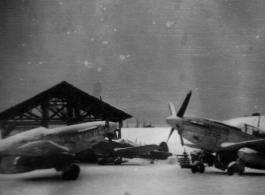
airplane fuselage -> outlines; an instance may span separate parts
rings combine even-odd
[[[55,164],[68,163],[73,160],[73,155],[77,153],[95,145],[105,139],[106,134],[115,130],[117,126],[115,123],[110,123],[110,128],[105,128],[105,121],[99,121],[97,122],[93,122],[74,125],[69,126],[59,127],[51,129],[42,128],[42,127],[23,132],[7,138],[0,140],[0,173],[19,173],[31,171],[37,169],[54,168]],[[23,147],[28,144],[43,141],[47,141],[56,144],[64,150],[66,154],[51,153],[49,157],[45,156],[43,157],[35,155],[31,153],[27,154],[20,155],[17,149],[19,149],[19,151],[23,151]]]
[[[247,117],[236,118],[220,122],[211,119],[187,116],[184,115],[191,97],[192,92],[190,90],[177,113],[171,101],[169,104],[170,116],[166,118],[166,122],[172,127],[169,137],[170,137],[175,128],[177,130],[180,136],[181,144],[184,145],[183,138],[193,143],[189,146],[202,149],[202,152],[197,154],[193,152],[193,163],[191,169],[193,173],[199,172],[203,173],[204,171],[203,158],[206,153],[210,154],[208,160],[209,164],[214,164],[216,168],[223,170],[227,169],[228,175],[232,175],[236,172],[242,174],[244,171],[245,166],[258,169],[265,169],[265,156],[264,152],[265,136],[265,116],[261,116],[258,114],[254,114],[253,116]],[[215,156],[211,154],[215,152]]]
[[[17,148],[27,143],[35,141],[47,140],[52,141],[62,146],[69,147],[71,153],[75,153],[81,151],[98,143],[104,139],[104,135],[107,133],[104,128],[104,122],[92,122],[90,123],[86,123],[51,129],[42,128],[42,127],[23,132],[7,138],[0,140],[0,153],[2,152],[6,153],[5,150],[9,149],[7,153],[13,148]]]
[[[236,143],[248,140],[256,139],[260,138],[259,137],[245,133],[246,132],[241,131],[237,128],[231,129],[231,126],[226,126],[217,122],[211,120],[211,121],[207,119],[197,117],[185,116],[183,119],[182,134],[185,139],[191,142],[201,148],[209,151],[216,152],[222,150],[221,145],[223,143]]]
[[[95,145],[100,142],[104,140],[107,133],[108,133],[105,129],[104,124],[100,124],[93,129],[89,129],[85,127],[80,130],[79,129],[77,133],[68,133],[64,134],[64,133],[57,136],[52,136],[44,138],[44,140],[49,140],[69,148],[72,154],[73,153],[77,153]]]
[[[257,135],[255,135],[245,132],[244,129],[241,130],[236,127],[231,129],[231,126],[227,126],[211,120],[195,117],[189,117],[185,116],[183,120],[182,133],[183,137],[197,146],[202,149],[211,152],[216,152],[219,157],[223,159],[222,161],[226,163],[225,157],[228,161],[239,159],[243,161],[247,167],[256,169],[265,170],[265,156],[261,153],[249,148],[242,148],[237,152],[233,151],[229,152],[223,151],[221,144],[226,143],[236,143],[253,140],[262,139]],[[233,155],[237,153],[237,156]]]

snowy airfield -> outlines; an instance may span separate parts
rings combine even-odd
[[[246,194],[264,194],[265,190],[264,182],[265,176],[265,171],[260,171],[247,169],[245,174],[241,176],[236,175],[227,177],[226,173],[213,168],[206,167],[205,174],[192,174],[189,169],[181,169],[174,158],[166,161],[159,161],[152,165],[147,161],[140,159],[134,159],[120,166],[109,165],[107,166],[100,166],[96,164],[92,164],[80,163],[81,172],[77,181],[66,181],[62,179],[61,174],[52,169],[44,170],[40,170],[28,173],[13,175],[0,175],[0,194],[3,195],[68,195],[86,195],[90,194],[105,195],[143,195],[147,194],[158,195],[162,194],[171,195],[175,194],[185,195],[202,194],[206,195],[219,194],[238,194],[242,195]],[[122,129],[122,135],[124,139],[129,139],[134,142],[137,137],[137,143],[141,142],[146,144],[153,143],[158,144],[162,141],[166,141],[170,128],[157,128],[135,129]],[[170,151],[175,154],[184,152],[179,143],[179,135],[175,132],[168,143]]]

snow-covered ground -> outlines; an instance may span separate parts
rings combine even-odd
[[[235,175],[233,176],[227,176],[225,173],[213,168],[206,168],[205,174],[192,174],[189,169],[182,169],[176,164],[164,164],[160,163],[152,165],[145,161],[135,161],[133,160],[120,166],[111,165],[105,166],[101,166],[94,164],[81,164],[81,172],[77,181],[66,181],[62,179],[60,174],[51,169],[47,170],[35,171],[30,173],[14,175],[0,175],[0,194],[3,195],[86,195],[144,195],[148,194],[157,195],[174,195],[178,194],[183,195],[193,195],[197,194],[210,195],[216,194],[233,195],[238,194],[242,195],[257,194],[264,194],[265,190],[263,178],[265,178],[265,171],[260,172],[255,170],[247,170],[246,174],[242,176]]]

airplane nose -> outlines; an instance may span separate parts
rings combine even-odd
[[[181,126],[182,122],[182,119],[176,116],[168,116],[170,117],[166,118],[166,122],[169,123],[167,124],[174,128],[176,128],[176,126]]]

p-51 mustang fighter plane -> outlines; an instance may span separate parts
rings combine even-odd
[[[177,130],[180,136],[181,144],[191,147],[201,149],[203,152],[192,153],[193,162],[191,168],[193,173],[199,172],[203,173],[205,169],[204,162],[211,166],[214,165],[215,167],[224,171],[227,170],[228,175],[232,175],[235,173],[241,174],[245,171],[245,167],[265,170],[265,129],[259,128],[260,118],[262,116],[256,116],[237,118],[221,122],[210,119],[188,116],[184,116],[184,114],[188,105],[192,92],[190,91],[187,95],[179,111],[177,114],[172,103],[168,104],[172,115],[165,120],[172,127],[169,138],[175,129]],[[192,143],[193,144],[184,144],[183,137]],[[257,126],[253,125],[256,120]]]
[[[128,159],[137,158],[141,158],[151,160],[152,163],[155,160],[165,160],[170,156],[172,156],[172,153],[169,153],[167,144],[163,141],[159,146],[154,144],[146,145],[142,145],[136,144],[128,140],[120,139],[122,140],[117,140],[110,143],[106,140],[101,142],[93,147],[93,149],[96,153],[104,155],[103,156],[103,157],[98,163],[101,165],[110,164],[114,163],[115,165],[119,165],[124,162],[128,162],[127,161],[123,161],[122,158],[130,158]]]
[[[49,129],[42,127],[23,132],[7,138],[0,140],[0,173],[5,174],[10,174],[21,173],[41,169],[55,168],[58,171],[62,171],[63,178],[70,180],[75,180],[79,177],[80,167],[72,163],[74,159],[74,154],[93,146],[105,139],[105,137],[117,129],[117,124],[112,122],[97,121],[99,122],[91,122],[80,124]]]

